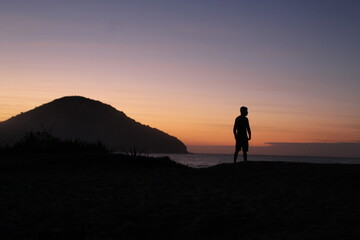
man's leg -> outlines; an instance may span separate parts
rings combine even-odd
[[[243,157],[244,161],[247,161],[247,151],[243,151]]]
[[[236,140],[235,148],[234,159],[234,165],[236,163],[238,156],[239,151],[241,150],[241,146],[239,141],[238,140],[237,138]]]
[[[248,146],[248,141],[247,139],[244,143],[244,145],[242,149],[243,153],[243,158],[246,163],[247,160],[247,153],[249,144]]]
[[[239,152],[236,148],[234,155],[234,163],[236,163],[238,155],[238,151]]]

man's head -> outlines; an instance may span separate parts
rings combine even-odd
[[[247,116],[248,112],[248,111],[247,107],[243,106],[240,108],[240,111],[241,115],[246,116]]]

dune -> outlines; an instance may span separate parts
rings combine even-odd
[[[0,234],[3,239],[356,239],[360,236],[358,207],[359,199],[360,165],[290,163],[280,162],[250,162],[234,164],[225,164],[203,169],[193,169],[176,163],[167,158],[151,158],[104,154],[38,155],[18,155],[3,156],[0,162],[1,201]]]

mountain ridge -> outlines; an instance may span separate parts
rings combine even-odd
[[[178,139],[158,129],[140,123],[129,117],[123,112],[116,109],[110,105],[88,98],[80,96],[66,96],[38,106],[33,109],[10,118],[0,123],[0,142],[4,142],[12,144],[28,131],[46,131],[57,137],[65,139],[79,139],[92,142],[96,141],[100,141],[112,148],[120,150],[129,150],[135,148],[139,151],[151,152],[176,153],[188,153],[185,145]]]

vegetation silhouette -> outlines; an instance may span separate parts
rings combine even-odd
[[[53,136],[47,132],[34,132],[30,131],[25,134],[21,139],[11,146],[9,144],[5,144],[0,147],[0,153],[7,154],[13,154],[20,153],[18,154],[31,153],[108,153],[112,150],[102,143],[103,142],[98,141],[94,143],[84,141],[77,139],[70,139],[64,140]]]
[[[140,150],[134,146],[134,147],[128,149],[124,148],[120,148],[120,151],[121,153],[127,155],[125,156],[130,156],[136,158],[136,157],[147,156],[149,155],[148,151],[146,149],[142,149]]]

